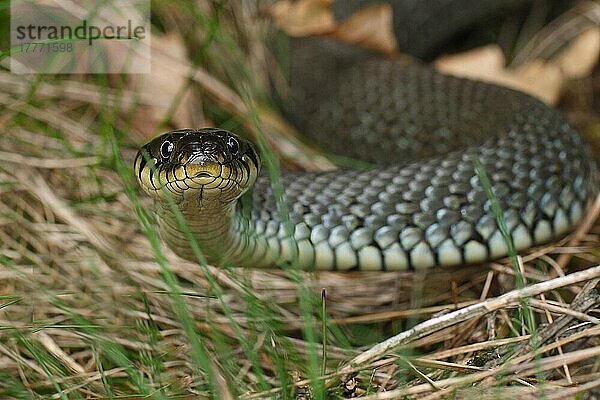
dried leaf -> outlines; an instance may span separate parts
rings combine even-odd
[[[393,12],[392,7],[388,4],[377,4],[359,10],[342,23],[337,28],[332,34],[333,37],[342,42],[352,44],[357,44],[362,47],[371,49],[386,54],[392,54],[396,52],[398,47],[393,28]]]
[[[494,44],[456,54],[443,56],[438,59],[435,63],[436,68],[443,72],[459,76],[475,78],[486,80],[493,80],[493,78],[503,71],[505,63],[505,58],[500,48]]]
[[[566,80],[588,76],[598,62],[600,51],[600,28],[596,27],[586,31],[580,35],[564,50],[557,56],[550,61],[534,60],[512,70],[505,68],[505,59],[500,49],[494,45],[487,46],[459,54],[443,57],[437,60],[435,65],[439,70],[453,75],[481,80],[496,83],[520,90],[539,98],[549,104],[556,104],[559,100],[562,89]]]
[[[537,60],[526,64],[518,68],[513,71],[507,70],[506,73],[509,78],[509,82],[507,86],[526,92],[538,98],[548,104],[553,105],[557,104],[565,82],[565,78],[558,66],[552,63],[546,63],[540,60]]]
[[[171,34],[163,36],[155,35],[152,40],[151,74],[131,76],[130,87],[142,95],[155,100],[153,104],[138,108],[134,114],[132,120],[133,125],[142,132],[154,133],[159,125],[169,117],[175,127],[187,127],[194,126],[198,123],[192,110],[194,99],[188,85],[188,76],[183,73],[176,73],[162,61],[166,58],[173,60],[180,60],[182,66],[188,63],[186,51],[182,40],[178,35]]]
[[[596,27],[588,30],[580,35],[567,49],[563,50],[557,58],[556,63],[567,78],[574,79],[589,76],[598,62],[600,51],[600,27]]]
[[[441,57],[435,64],[436,68],[442,72],[456,76],[474,79],[498,84],[520,90],[530,94],[549,104],[556,104],[564,81],[560,70],[557,66],[538,61],[527,64],[515,70],[505,69],[505,58],[500,48],[494,44],[469,51],[458,54]]]
[[[332,32],[336,27],[335,19],[331,10],[331,6],[335,0],[304,0],[296,1],[284,0],[278,2],[270,7],[267,11],[270,16],[274,19],[278,27],[291,36],[304,36],[328,33]]]

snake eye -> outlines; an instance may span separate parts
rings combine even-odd
[[[231,155],[237,155],[237,154],[239,150],[239,143],[233,138],[229,138],[227,145],[229,151]]]
[[[165,159],[169,158],[174,148],[173,143],[167,140],[162,143],[162,144],[160,148],[160,154],[163,159]]]

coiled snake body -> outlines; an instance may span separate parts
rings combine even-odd
[[[528,95],[494,85],[446,76],[424,67],[399,64],[395,61],[377,60],[350,67],[321,89],[320,101],[298,107],[306,122],[303,129],[319,143],[378,165],[368,169],[347,169],[330,172],[282,172],[281,178],[290,221],[284,221],[268,175],[260,173],[260,158],[250,143],[229,132],[217,129],[183,130],[166,133],[146,144],[136,156],[135,169],[143,189],[155,199],[162,237],[177,254],[192,261],[197,259],[167,197],[171,196],[209,263],[273,268],[289,262],[303,269],[350,270],[402,270],[475,263],[507,255],[508,248],[474,164],[478,159],[489,178],[507,228],[517,250],[543,243],[567,232],[580,220],[591,198],[597,193],[597,168],[590,151],[580,134],[556,111]],[[237,201],[250,187],[249,201]]]

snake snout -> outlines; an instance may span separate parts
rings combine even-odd
[[[222,170],[221,164],[214,160],[210,161],[206,160],[198,160],[194,162],[190,162],[185,166],[186,170],[187,176],[195,179],[201,183],[208,183],[216,178],[221,176]]]
[[[196,164],[201,166],[206,165],[208,165],[212,163],[218,163],[219,161],[217,157],[214,153],[207,153],[201,152],[203,153],[197,153],[192,155],[188,158],[186,163],[192,165]]]
[[[196,163],[200,164],[210,162],[223,162],[223,153],[222,146],[214,140],[202,140],[200,141],[193,141],[181,144],[180,157],[180,162],[185,163]]]
[[[210,182],[221,175],[224,158],[222,152],[218,143],[210,140],[204,140],[204,141],[188,143],[181,150],[180,159],[180,163],[184,165],[188,176],[194,178],[200,183],[205,184]]]

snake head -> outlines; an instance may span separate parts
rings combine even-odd
[[[178,203],[196,198],[200,204],[221,204],[233,202],[254,184],[260,168],[260,160],[258,154],[251,143],[228,131],[211,128],[195,130],[188,129],[172,131],[156,137],[141,148],[137,153],[134,165],[135,171],[142,188],[154,199],[166,201],[168,195]],[[216,201],[205,202],[209,197]]]

